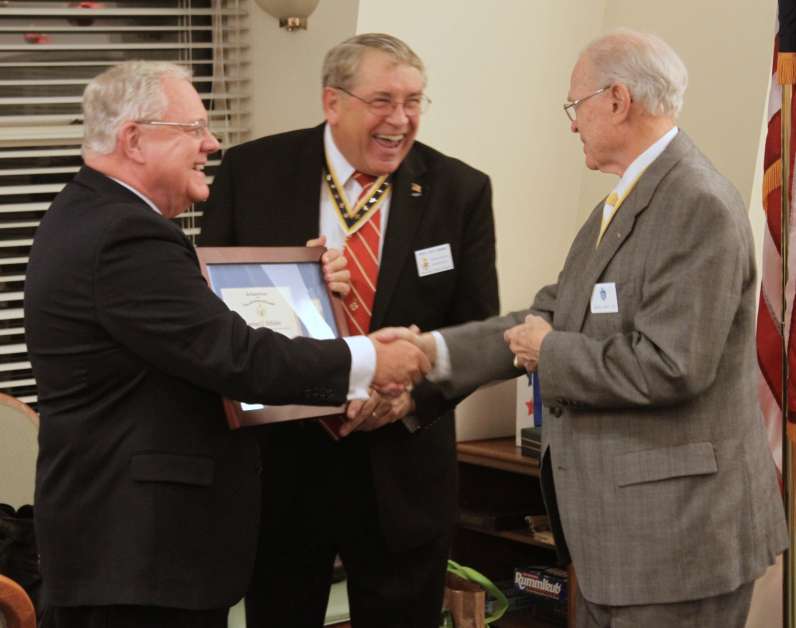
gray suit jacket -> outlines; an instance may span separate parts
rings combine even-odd
[[[756,294],[753,241],[744,203],[730,183],[719,174],[682,131],[644,173],[615,216],[599,247],[595,249],[603,202],[596,207],[575,238],[557,282],[540,290],[531,309],[442,331],[451,353],[453,375],[448,392],[453,394],[472,385],[518,375],[501,333],[531,313],[545,317],[554,327],[542,343],[539,370],[543,399],[548,408],[543,425],[544,449],[555,490],[544,495],[549,507],[557,505],[560,523],[585,598],[607,606],[662,603],[716,596],[757,578],[787,545],[787,531],[773,463],[766,444],[756,394],[755,308]],[[593,314],[589,303],[595,283],[615,283],[619,312]]]

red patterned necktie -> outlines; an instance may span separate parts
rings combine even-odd
[[[348,268],[351,274],[351,290],[344,300],[347,324],[351,335],[367,334],[369,330],[379,268],[379,247],[381,231],[380,208],[358,230],[347,238],[344,250],[344,255],[348,261]],[[364,173],[356,172],[351,176],[362,186],[358,201],[368,194],[376,177]]]

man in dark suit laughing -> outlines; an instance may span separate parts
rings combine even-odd
[[[208,245],[300,245],[319,236],[328,246],[345,251],[353,286],[345,301],[349,330],[361,334],[385,325],[416,324],[423,330],[483,318],[499,311],[490,180],[488,176],[415,140],[422,114],[428,106],[424,64],[404,42],[385,34],[362,34],[336,45],[326,56],[323,71],[323,104],[325,125],[267,137],[232,148],[225,154],[204,212],[200,243]],[[456,503],[456,470],[453,407],[433,386],[424,385],[395,399],[383,399],[374,391],[367,402],[350,405],[346,432],[356,430],[337,444],[315,427],[282,426],[262,429],[259,437],[267,472],[263,496],[264,512],[255,577],[247,601],[248,628],[322,626],[335,554],[339,552],[346,567],[352,620],[355,626],[432,628],[439,623],[445,568]]]

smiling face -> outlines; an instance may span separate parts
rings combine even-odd
[[[324,88],[323,98],[324,112],[337,146],[348,162],[358,171],[377,176],[394,172],[409,152],[419,127],[420,113],[408,116],[401,105],[388,114],[373,113],[368,105],[356,97],[369,101],[375,98],[388,98],[395,102],[403,102],[410,98],[422,95],[425,82],[420,71],[412,66],[400,63],[386,53],[379,50],[372,49],[366,51],[361,58],[355,79],[347,88],[355,97],[332,87]]]
[[[184,211],[194,202],[206,200],[209,194],[204,168],[209,155],[217,151],[221,144],[205,129],[193,130],[178,127],[141,125],[141,150],[144,158],[143,193],[149,197],[167,218],[172,218]],[[163,78],[162,84],[168,105],[161,119],[165,121],[187,123],[207,119],[207,112],[197,92],[188,81],[174,78]]]

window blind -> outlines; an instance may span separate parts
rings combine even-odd
[[[80,168],[82,131],[81,95],[88,81],[111,65],[130,59],[169,61],[188,66],[194,73],[194,84],[208,110],[211,129],[227,147],[248,139],[250,126],[248,68],[248,0],[209,0],[68,2],[20,0],[0,2],[0,391],[36,406],[36,389],[24,339],[23,291],[29,251],[38,224],[55,196]],[[191,209],[176,220],[193,240],[198,233],[199,213]],[[210,181],[221,156],[215,154],[206,168]]]

